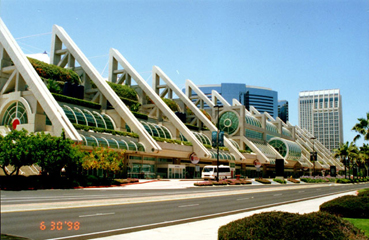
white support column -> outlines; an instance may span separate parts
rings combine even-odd
[[[122,55],[115,49],[110,49],[110,61],[113,63],[115,59],[135,81],[146,94],[154,103],[160,110],[176,127],[180,132],[184,134],[187,139],[192,142],[194,150],[200,158],[210,158],[211,156],[210,152],[204,147],[201,143],[188,129],[182,122],[174,113],[163,101],[160,97],[146,82],[136,71]],[[156,76],[153,72],[153,82]]]
[[[91,80],[95,84],[99,90],[103,95],[111,104],[115,109],[121,118],[123,118],[133,131],[139,135],[141,141],[146,147],[146,152],[157,152],[161,150],[161,148],[151,136],[147,132],[142,125],[107,83],[93,66],[87,58],[77,46],[65,31],[64,29],[54,24],[52,34],[54,42],[52,43],[51,58],[52,62],[57,62],[57,53],[64,43],[64,45],[72,56],[80,65]]]
[[[205,116],[185,94],[178,88],[160,68],[154,65],[153,70],[153,75],[159,75],[162,79],[168,86],[184,103],[196,116],[210,131],[218,131],[215,125]],[[229,140],[226,136],[224,139],[225,146],[235,155],[238,160],[242,160],[246,158],[234,147],[234,146]],[[202,91],[195,85],[189,80],[186,80],[186,89],[190,86],[196,93],[204,95]],[[214,105],[205,95],[206,100],[204,99],[209,106],[214,107]],[[189,96],[188,92],[187,96]]]
[[[13,61],[14,65],[22,76],[24,80],[32,91],[35,97],[53,124],[54,134],[57,135],[61,135],[63,128],[67,137],[75,141],[83,141],[74,127],[47,88],[32,66],[29,61],[23,53],[1,19],[0,20],[0,41],[12,61]]]

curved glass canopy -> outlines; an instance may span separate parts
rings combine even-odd
[[[201,143],[204,144],[210,145],[212,144],[210,140],[205,134],[197,132],[192,132]]]
[[[237,148],[239,151],[240,147],[239,145],[235,140],[229,139],[233,146]]]
[[[283,135],[291,137],[293,135],[291,133],[287,128],[283,127],[282,128],[282,133]]]
[[[261,128],[262,127],[260,121],[256,118],[250,115],[246,115],[245,118],[247,124],[257,127]]]
[[[263,133],[248,129],[245,129],[245,136],[248,138],[256,139],[261,140],[263,140]]]
[[[229,134],[231,134],[235,133],[239,126],[239,118],[237,114],[231,111],[227,111],[220,116],[219,121],[219,129]]]
[[[105,114],[101,114],[95,111],[90,111],[86,109],[82,109],[75,107],[71,108],[71,107],[67,105],[63,105],[62,108],[68,118],[72,123],[84,125],[101,128],[114,130],[114,123],[110,116],[109,116]]]
[[[145,148],[143,144],[139,142],[138,143],[130,140],[124,139],[118,136],[108,136],[104,137],[98,136],[91,134],[85,133],[81,134],[80,132],[80,136],[82,137],[84,145],[88,146],[97,147],[108,147],[118,149],[122,149],[134,151],[145,151]]]
[[[275,148],[285,159],[290,160],[298,161],[301,157],[301,150],[300,146],[296,143],[288,140],[276,137],[276,138],[271,139],[269,142],[269,144]]]
[[[276,155],[274,151],[273,150],[270,146],[264,143],[256,142],[253,141],[254,145],[262,152],[266,155],[270,156],[274,156]]]
[[[159,125],[149,122],[141,121],[141,123],[149,134],[152,136],[164,138],[168,139],[172,139],[172,136],[169,130],[165,126]],[[127,129],[128,131],[128,128]]]
[[[277,135],[279,134],[278,131],[277,127],[272,123],[268,121],[266,121],[266,130]]]
[[[221,151],[219,153],[219,159],[222,160],[235,160],[235,158],[233,154],[227,152]],[[210,150],[211,155],[213,159],[217,159],[217,152],[213,150]]]
[[[28,122],[27,111],[24,105],[19,101],[12,103],[6,110],[2,119],[1,125],[5,125],[12,126],[14,120],[17,119],[19,122],[19,124],[27,124]]]

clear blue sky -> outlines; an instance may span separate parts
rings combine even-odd
[[[0,0],[0,16],[26,55],[50,50],[52,24],[56,24],[63,27],[100,73],[106,78],[109,48],[116,48],[151,85],[150,73],[153,65],[159,66],[181,89],[186,79],[191,79],[196,85],[225,82],[240,83],[256,86],[268,87],[278,92],[279,99],[290,101],[290,122],[294,125],[298,124],[298,95],[300,91],[340,88],[343,102],[344,141],[351,141],[356,134],[350,130],[359,117],[364,117],[369,108],[369,0],[259,0],[227,1],[205,0],[183,1],[145,0],[114,1],[80,0],[49,1],[27,0]]]

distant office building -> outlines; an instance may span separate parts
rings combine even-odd
[[[308,91],[299,92],[299,126],[306,129],[318,139],[327,149],[332,150],[339,147],[339,144],[343,142],[342,105],[341,95],[339,89],[330,89],[332,90]]]
[[[233,99],[237,99],[241,103],[249,110],[250,106],[254,107],[261,113],[268,112],[272,117],[276,118],[278,115],[278,93],[269,88],[250,86],[244,84],[234,83],[221,83],[223,84],[205,85],[198,85],[199,89],[210,98],[211,96],[211,91],[214,90],[221,94],[224,99],[231,103]]]
[[[287,123],[287,122],[289,119],[289,112],[288,101],[284,100],[279,100],[278,103],[278,116],[283,122]]]

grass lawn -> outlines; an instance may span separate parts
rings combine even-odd
[[[350,222],[356,227],[364,231],[365,231],[365,234],[368,238],[369,236],[369,219],[365,219],[349,218],[343,218],[346,220]]]

